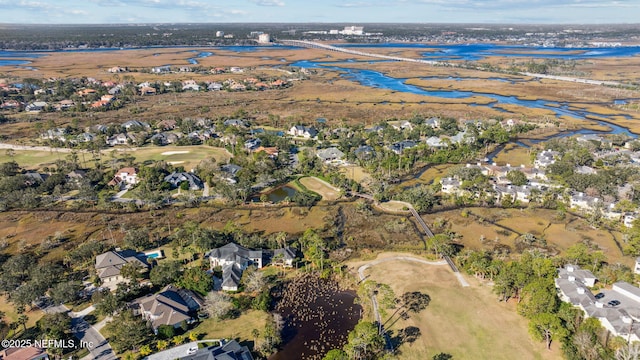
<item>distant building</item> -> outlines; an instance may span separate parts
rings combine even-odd
[[[262,34],[258,35],[258,42],[261,43],[270,43],[271,41],[270,35],[268,34]]]
[[[216,31],[216,37],[222,37],[226,34],[225,33],[224,31]]]
[[[341,32],[340,30],[340,34],[345,35],[364,35],[364,27],[354,26],[346,26]]]

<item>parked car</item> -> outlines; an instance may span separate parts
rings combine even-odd
[[[614,307],[620,305],[620,301],[616,300],[612,300],[607,303],[610,306]]]
[[[597,299],[601,299],[606,295],[602,293],[597,293],[596,295],[595,293],[595,298]]]
[[[195,345],[191,347],[187,350],[187,354],[190,355],[191,355],[197,352],[198,351],[198,347],[199,346]]]

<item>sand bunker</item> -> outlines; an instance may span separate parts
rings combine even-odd
[[[171,155],[182,154],[186,154],[190,152],[191,151],[167,151],[162,153],[161,154],[161,155],[166,156]]]

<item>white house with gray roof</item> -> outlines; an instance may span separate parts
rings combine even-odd
[[[615,336],[619,336],[629,341],[640,341],[640,289],[626,282],[618,282],[613,285],[611,290],[601,288],[598,300],[589,288],[593,286],[598,279],[589,271],[581,269],[576,265],[568,265],[559,270],[558,277],[554,280],[561,301],[568,302],[582,310],[586,317],[597,318],[605,329]]]
[[[263,268],[265,254],[263,250],[251,250],[233,242],[212,250],[206,254],[210,261],[211,268],[221,266],[223,273],[222,289],[226,291],[237,291],[242,273],[248,266],[253,265],[259,268]]]

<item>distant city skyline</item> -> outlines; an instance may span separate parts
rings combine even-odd
[[[640,1],[636,0],[351,0],[344,1],[332,0],[312,1],[302,0],[81,0],[0,0],[1,9],[0,24],[104,24],[137,23],[254,23],[258,22],[289,23],[408,23],[564,24],[631,24],[640,22]]]

